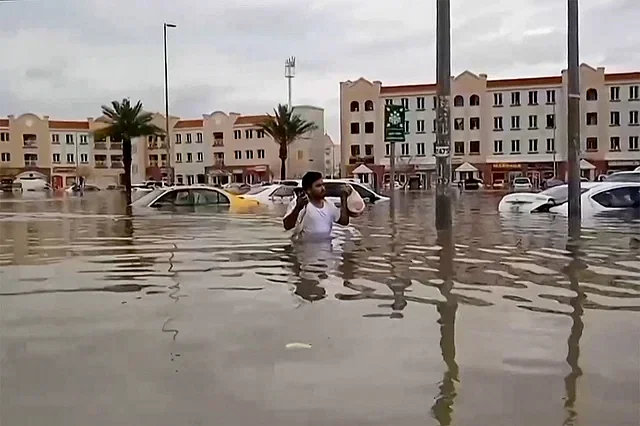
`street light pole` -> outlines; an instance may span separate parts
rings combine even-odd
[[[452,223],[451,212],[450,185],[451,173],[451,152],[449,103],[451,92],[451,69],[450,46],[450,0],[437,0],[437,18],[436,67],[437,79],[436,143],[435,150],[437,175],[436,196],[436,230],[450,230]]]
[[[554,99],[553,108],[553,115],[554,119],[553,124],[553,178],[557,180],[557,161],[556,157],[557,153],[556,146],[556,133],[557,123],[556,106],[555,101]]]
[[[568,187],[569,239],[575,242],[579,237],[581,227],[580,178],[580,110],[579,63],[579,19],[578,0],[568,0],[568,120]]]
[[[169,103],[168,74],[167,36],[167,28],[176,28],[176,24],[164,23],[163,26],[164,54],[164,71],[165,105],[165,140],[167,155],[166,167],[167,173],[167,177],[170,183],[173,183],[173,173],[171,167],[171,155],[170,132]]]

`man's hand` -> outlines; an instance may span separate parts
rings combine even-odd
[[[309,199],[306,193],[301,193],[298,197],[297,195],[296,204],[296,209],[299,211],[303,209],[308,203]]]
[[[351,194],[353,190],[351,186],[351,185],[346,184],[348,185],[344,185],[340,195],[341,199],[342,200],[346,200]]]

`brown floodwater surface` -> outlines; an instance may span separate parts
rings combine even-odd
[[[127,217],[121,194],[104,191],[79,197],[0,196],[0,426],[223,425],[519,425],[639,426],[640,422],[640,238],[640,222],[634,219],[593,221],[584,227],[579,249],[567,251],[565,219],[549,215],[498,216],[496,209],[500,195],[465,193],[455,201],[454,232],[440,234],[434,230],[433,194],[402,193],[394,203],[377,203],[347,229],[339,229],[333,242],[292,245],[281,226],[282,205],[253,215],[232,214],[216,209],[198,208],[177,212],[135,211]]]

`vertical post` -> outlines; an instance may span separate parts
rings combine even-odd
[[[288,109],[291,113],[293,112],[292,97],[292,79],[295,78],[295,57],[292,56],[285,61],[285,77],[288,83]],[[290,173],[290,157],[291,156],[287,155],[286,164],[286,169],[287,173]]]
[[[167,155],[167,160],[166,164],[167,176],[169,183],[173,183],[173,174],[171,170],[170,130],[169,105],[168,75],[167,39],[167,30],[168,24],[163,24],[164,56],[164,75],[165,97],[165,140]]]
[[[557,180],[557,161],[556,156],[557,152],[556,145],[557,141],[556,140],[556,136],[557,120],[556,109],[555,98],[552,109],[553,108],[554,123],[553,124],[553,135],[552,133],[553,141],[553,174],[554,174],[553,178]]]
[[[437,39],[436,46],[437,100],[436,123],[436,145],[435,150],[437,174],[436,197],[436,230],[446,230],[451,228],[451,209],[450,188],[451,172],[450,127],[449,104],[451,92],[450,30],[450,0],[437,0]]]
[[[396,146],[395,141],[391,141],[390,144],[390,186],[389,190],[392,198],[395,198],[395,186],[396,166],[395,162],[396,158]]]
[[[568,202],[569,220],[569,239],[575,241],[579,237],[581,225],[580,182],[580,97],[579,70],[579,33],[578,29],[579,19],[578,0],[568,0],[568,186],[569,198]]]

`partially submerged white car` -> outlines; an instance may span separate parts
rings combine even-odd
[[[588,217],[609,212],[619,212],[627,210],[640,209],[640,182],[581,182],[581,197],[582,217]],[[503,213],[542,213],[549,212],[564,215],[568,214],[568,185],[559,185],[539,193],[512,193],[503,197],[498,206],[498,212]]]
[[[301,187],[301,181],[286,181],[285,183],[279,184],[260,186],[252,188],[243,196],[248,199],[255,199],[262,203],[269,204],[288,204],[295,196],[296,189]],[[326,190],[326,198],[339,206],[342,187],[346,184],[351,185],[358,193],[366,203],[371,204],[383,201],[388,201],[389,198],[376,193],[362,183],[356,182],[350,180],[332,179],[325,179],[324,182]]]

